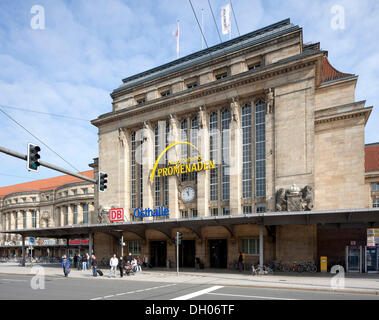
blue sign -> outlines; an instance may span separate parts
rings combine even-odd
[[[169,210],[168,208],[160,207],[156,209],[152,209],[148,208],[147,209],[141,210],[137,208],[134,211],[134,217],[137,218],[143,218],[153,216],[151,217],[158,216],[169,216]]]
[[[33,238],[29,238],[29,241],[32,245],[34,243],[35,239]]]

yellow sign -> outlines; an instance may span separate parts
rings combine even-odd
[[[175,162],[168,162],[169,167],[163,168],[157,168],[160,160],[169,149],[179,144],[185,144],[189,145],[194,148],[200,153],[197,147],[192,144],[188,142],[183,141],[179,141],[171,144],[160,154],[156,161],[151,174],[150,180],[152,181],[154,180],[156,169],[158,177],[163,176],[169,176],[177,174],[182,174],[190,172],[195,172],[208,170],[216,168],[213,161],[201,161],[202,157],[200,156],[184,159],[179,160]],[[189,163],[193,161],[197,161],[197,163]]]

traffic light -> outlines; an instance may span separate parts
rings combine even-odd
[[[106,173],[100,172],[99,171],[98,178],[98,182],[99,192],[104,192],[107,187],[107,185],[106,185],[108,181],[107,179],[108,175]]]
[[[177,243],[180,245],[182,241],[182,233],[181,232],[177,232]]]
[[[29,143],[28,142],[27,157],[27,168],[29,171],[33,171],[38,172],[40,164],[39,162],[40,156],[39,152],[41,151],[40,147],[36,145]]]

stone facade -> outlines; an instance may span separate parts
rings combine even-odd
[[[94,185],[87,182],[78,182],[58,186],[48,187],[49,182],[42,191],[40,188],[34,188],[38,191],[26,191],[14,192],[4,195],[0,200],[0,230],[14,230],[47,228],[71,225],[87,224],[96,223],[95,217],[94,196]],[[21,250],[22,240],[21,236],[13,234],[5,234],[0,236],[0,256],[8,255],[12,257],[15,253],[19,258],[21,255]],[[61,256],[59,248],[66,245],[66,240],[46,239],[41,239],[37,238],[36,243],[35,256],[48,256],[47,248],[49,248],[50,256]],[[54,185],[55,178],[51,178],[50,186]],[[40,182],[36,181],[32,183],[36,186]],[[2,189],[10,188],[9,186]]]
[[[155,181],[149,181],[155,160],[154,151],[156,144],[154,130],[162,120],[169,126],[171,142],[183,140],[182,132],[184,127],[189,135],[185,140],[196,145],[204,159],[208,160],[213,156],[223,159],[228,158],[227,167],[220,161],[216,170],[198,172],[195,181],[188,181],[179,176],[168,177],[168,205],[171,218],[191,217],[190,211],[198,217],[229,214],[233,215],[269,211],[300,211],[363,208],[369,208],[364,171],[364,128],[371,111],[363,102],[355,102],[354,93],[358,77],[339,72],[330,66],[326,51],[321,51],[319,44],[303,46],[301,29],[285,21],[259,31],[268,41],[254,40],[257,34],[253,33],[244,37],[245,45],[238,47],[239,37],[224,48],[215,47],[212,54],[203,52],[123,80],[123,84],[112,93],[112,111],[91,122],[99,129],[99,170],[107,173],[109,178],[108,191],[99,195],[99,203],[104,207],[122,206],[127,210],[125,221],[133,221],[133,194],[141,192],[143,208],[154,208],[157,186]],[[264,258],[266,262],[275,259],[286,261],[317,261],[317,226],[313,225],[278,226],[272,230],[264,230]],[[212,266],[211,249],[212,239],[226,239],[227,265],[232,264],[239,252],[248,250],[247,261],[255,263],[260,254],[246,246],[247,241],[259,238],[259,227],[255,225],[236,226],[229,230],[223,227],[205,227],[196,233],[183,228],[183,240],[195,240],[195,256],[200,258],[206,266]],[[152,240],[164,241],[167,260],[175,261],[175,253],[171,241],[177,230],[171,229],[165,234],[147,231],[142,239],[134,234],[125,234],[127,250],[129,241],[140,241],[140,255],[151,256]],[[133,153],[132,134],[143,129],[143,169],[137,179],[131,165]],[[183,186],[192,186],[197,196],[188,204],[180,197]],[[175,146],[169,153],[169,158],[181,159],[181,146]],[[191,128],[193,118],[197,121],[198,134],[194,143]],[[211,131],[214,126],[218,130],[214,141]],[[196,87],[186,88],[188,82],[196,82]],[[259,163],[264,163],[263,175],[258,167]],[[162,88],[171,94],[161,96]],[[224,135],[223,126],[228,128],[228,134]],[[224,176],[225,169],[229,172],[227,180]],[[263,118],[259,111],[263,103]],[[295,184],[299,190],[290,190]]]

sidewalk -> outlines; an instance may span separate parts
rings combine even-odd
[[[379,274],[345,274],[345,287],[340,289],[332,288],[331,281],[336,275],[325,273],[308,274],[304,273],[279,273],[272,275],[265,275],[253,276],[245,272],[241,273],[224,270],[217,271],[209,270],[194,271],[193,269],[182,269],[178,277],[176,270],[158,269],[146,269],[141,272],[131,276],[125,276],[121,280],[117,272],[117,279],[121,281],[136,281],[197,284],[202,285],[211,285],[234,286],[279,289],[309,290],[334,292],[351,293],[374,294],[379,295]],[[25,275],[32,276],[30,265],[25,267],[21,267],[14,264],[9,264],[0,263],[0,275],[4,274],[13,275]],[[69,277],[74,278],[109,280],[108,275],[110,270],[102,269],[105,276],[94,278],[90,271],[79,271],[72,268]],[[63,277],[63,272],[60,266],[56,265],[41,265],[44,267],[45,275],[49,277]]]

